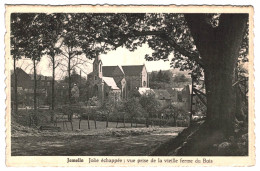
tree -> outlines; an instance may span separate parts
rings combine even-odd
[[[108,100],[104,102],[101,107],[102,111],[105,113],[106,117],[106,128],[108,128],[108,124],[110,115],[111,113],[115,112],[116,107],[115,109],[115,103],[113,101],[109,100]]]
[[[97,40],[100,35],[101,28],[103,27],[99,20],[98,25],[95,21],[96,18],[92,14],[86,13],[88,14],[78,13],[72,13],[68,14],[64,14],[63,26],[63,30],[62,41],[63,43],[61,47],[61,53],[65,58],[65,64],[63,63],[60,65],[65,66],[68,78],[68,89],[69,99],[71,99],[71,82],[72,84],[71,76],[71,72],[76,69],[78,69],[84,73],[84,69],[80,66],[87,67],[87,64],[90,63],[87,58],[91,59],[94,58],[100,54],[106,46],[103,43],[102,47],[98,40]]]
[[[21,19],[25,16],[14,13],[12,13],[11,16],[11,32],[10,36],[11,46],[11,53],[13,60],[14,79],[14,113],[17,114],[18,110],[18,100],[17,85],[17,81],[16,62],[17,60],[21,59],[22,56],[24,56],[24,51],[23,51],[25,47],[24,40],[25,42],[23,35],[24,31],[23,29],[28,26],[27,22],[29,21]]]
[[[171,75],[171,71],[170,73],[168,69],[167,71],[164,71],[163,74],[163,79],[162,79],[164,83],[170,83],[172,74]]]
[[[178,74],[174,77],[174,81],[177,82],[184,82],[188,81],[188,78],[183,74]]]
[[[62,22],[64,18],[64,15],[60,14],[47,14],[41,19],[44,19],[40,22],[42,22],[44,29],[44,41],[46,49],[45,48],[46,53],[48,56],[49,57],[52,69],[52,86],[51,107],[53,111],[55,107],[55,70],[59,65],[59,63],[56,58],[61,52],[60,48],[58,47],[62,45],[62,41],[61,37],[63,32],[63,24]]]
[[[243,37],[248,19],[248,14],[176,14],[156,13],[154,14],[119,14],[110,16],[109,23],[112,31],[106,35],[114,35],[102,40],[111,44],[116,48],[123,45],[130,50],[134,50],[144,43],[148,43],[149,47],[154,50],[153,56],[146,55],[146,60],[167,60],[170,53],[174,53],[174,58],[171,63],[173,67],[178,67],[182,70],[189,69],[196,73],[198,77],[202,75],[202,69],[204,72],[206,89],[207,103],[207,124],[215,131],[219,131],[226,135],[232,134],[234,125],[234,113],[232,113],[232,80],[234,68],[238,57]],[[115,22],[112,18],[117,19]]]
[[[171,79],[171,75],[172,75],[170,71],[169,70],[163,71],[160,70],[159,72],[153,71],[151,74],[150,81],[149,79],[149,84],[152,89],[165,89],[167,87],[171,87],[170,83]]]
[[[157,73],[157,78],[155,79],[159,82],[163,82],[163,74],[161,70]]]
[[[17,59],[22,55],[26,58],[30,58],[33,62],[34,74],[34,108],[36,111],[37,107],[36,103],[37,99],[37,90],[36,69],[36,64],[44,54],[44,50],[45,48],[43,42],[43,37],[42,22],[41,24],[42,19],[45,15],[46,14],[24,13],[20,13],[18,14],[12,14],[13,18],[14,18],[13,23],[13,27],[10,29],[12,29],[14,33],[16,33],[17,38],[14,37],[14,40],[17,40],[10,43],[12,43],[13,51],[13,56],[14,54]],[[14,67],[15,65],[15,59],[14,61]],[[16,28],[19,27],[21,28]]]
[[[145,112],[140,104],[139,99],[137,97],[133,97],[128,99],[124,102],[123,107],[124,109],[128,115],[131,121],[131,126],[132,128],[133,120],[136,119],[137,117],[141,117],[144,113]]]
[[[81,19],[80,14],[62,14],[64,15],[63,20],[63,26],[64,30],[63,31],[64,33],[62,37],[62,41],[63,43],[60,49],[61,49],[61,54],[65,57],[66,61],[65,60],[66,64],[60,64],[65,67],[68,74],[68,89],[69,101],[71,104],[71,87],[72,89],[71,73],[75,66],[79,64],[84,62],[80,61],[80,56],[82,53],[79,37],[82,29],[80,25],[81,23]]]
[[[221,14],[219,17],[219,25],[216,27],[212,27],[207,21],[207,15],[187,15],[185,16],[196,46],[200,53],[201,58],[204,64],[203,66],[205,77],[205,81],[207,100],[207,119],[212,125],[214,127],[218,129],[222,129],[224,133],[229,134],[233,133],[235,117],[232,107],[233,94],[232,91],[232,81],[235,65],[238,59],[240,49],[248,18],[248,14]]]
[[[147,121],[147,127],[149,126],[149,122],[150,118],[157,117],[158,117],[158,113],[160,109],[160,103],[156,100],[154,95],[150,94],[146,95],[144,95],[140,97],[140,103],[144,110],[146,111],[147,115],[146,117]]]
[[[185,112],[186,111],[182,111],[184,110],[178,108],[171,104],[167,106],[162,109],[162,110],[165,114],[166,115],[169,117],[173,118],[174,122],[174,125],[176,128],[177,124],[177,120],[179,116],[184,116]]]

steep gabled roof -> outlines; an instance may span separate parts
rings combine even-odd
[[[17,75],[19,78],[20,75],[24,75],[25,77],[30,78],[30,75],[26,73],[23,69],[17,67],[16,70]],[[11,73],[12,74],[15,72],[12,70]]]
[[[103,76],[108,77],[114,76],[113,75],[113,73],[115,69],[117,66],[102,66],[102,70]]]
[[[114,70],[115,71],[117,68],[122,72],[118,74],[123,75],[124,75],[124,73],[120,67],[118,66],[102,66],[102,68],[103,76],[107,77],[111,77],[115,76]]]
[[[144,66],[145,65],[130,65],[128,66],[122,66],[124,72],[126,76],[139,76],[140,72],[141,73]]]
[[[109,86],[112,88],[110,89],[116,90],[120,89],[118,88],[116,83],[114,79],[111,77],[104,77],[102,78],[105,83]]]

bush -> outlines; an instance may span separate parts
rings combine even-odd
[[[49,124],[47,123],[51,123],[54,111],[50,110],[48,110],[44,109],[35,111],[32,109],[28,109],[30,110],[18,110],[18,114],[16,115],[13,113],[11,113],[11,118],[19,124],[23,126],[31,126],[36,125],[34,126]]]

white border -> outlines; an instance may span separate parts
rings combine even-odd
[[[1,27],[0,25],[1,33],[1,47],[0,52],[2,56],[0,59],[0,70],[1,68],[0,77],[1,81],[0,82],[0,89],[1,93],[0,100],[1,111],[0,128],[0,137],[1,135],[0,144],[0,168],[5,167],[5,150],[4,152],[5,144],[5,135],[4,118],[5,108],[4,110],[5,103],[5,99],[4,86],[5,88],[4,79],[5,78],[4,71],[4,35],[5,31],[4,20],[4,4],[43,4],[58,5],[73,4],[87,4],[83,0],[65,0],[61,1],[45,0],[32,1],[32,0],[27,1],[23,0],[14,0],[12,1],[2,0],[0,8],[1,10]],[[260,86],[259,79],[259,75],[260,68],[258,67],[259,63],[259,52],[258,48],[259,37],[256,30],[258,30],[260,20],[258,14],[260,12],[259,5],[257,5],[257,0],[246,0],[248,1],[242,0],[209,0],[205,1],[199,0],[201,1],[195,0],[186,0],[184,3],[183,0],[175,1],[171,0],[166,1],[159,3],[161,1],[155,0],[151,0],[147,1],[143,0],[135,0],[127,3],[130,4],[152,4],[159,5],[166,4],[164,5],[170,4],[174,4],[178,5],[183,4],[189,4],[200,5],[204,4],[213,5],[211,4],[218,5],[254,5],[255,17],[254,21],[255,27],[254,31],[255,35],[254,43],[255,51],[255,99],[256,109],[255,107],[256,118],[259,111],[259,105],[257,106],[259,99],[259,90],[256,88]],[[99,1],[95,0],[88,0],[87,3],[88,4],[125,4],[119,0],[110,0],[112,1],[104,0]],[[258,120],[256,123],[256,131],[258,126]],[[252,167],[249,169],[257,169],[257,167]],[[259,154],[258,149],[256,147],[257,154]],[[257,144],[257,133],[256,136],[256,146]],[[199,169],[209,169],[207,168],[196,168]],[[238,170],[243,168],[233,168]],[[213,169],[221,169],[219,168],[210,168]],[[258,161],[256,156],[256,163]],[[158,168],[151,168],[154,169],[160,169]],[[37,169],[35,168],[29,168],[31,169]],[[187,169],[186,167],[181,169]],[[28,168],[23,168],[27,170]],[[129,169],[134,169],[133,167]],[[143,169],[142,167],[138,169]],[[171,167],[167,169],[172,169]],[[40,168],[43,169],[45,168]],[[87,168],[90,169],[92,168]]]

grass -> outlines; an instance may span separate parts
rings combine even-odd
[[[44,132],[31,135],[27,136],[17,136],[11,138],[11,155],[14,156],[145,156],[149,155],[154,148],[163,143],[176,136],[180,132],[184,129],[179,127],[171,128],[119,128],[99,129],[85,130],[80,132],[74,131],[66,131],[55,133],[44,133]]]

